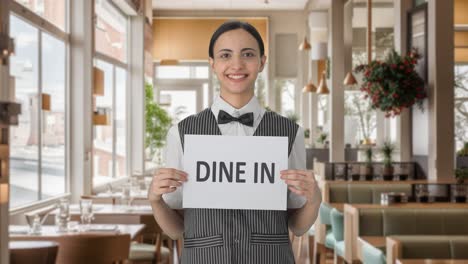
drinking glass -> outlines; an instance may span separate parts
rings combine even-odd
[[[89,229],[89,227],[93,219],[93,214],[92,205],[93,203],[91,199],[81,199],[80,202],[80,214],[81,222],[85,229]]]
[[[122,193],[121,200],[121,204],[124,209],[128,209],[131,205],[131,185],[127,184],[124,184],[122,187]]]
[[[67,225],[70,218],[69,207],[69,203],[68,199],[64,198],[63,198],[61,199],[60,199],[57,206],[58,208],[58,212],[55,217],[55,222],[57,227],[57,231],[60,232],[67,232]]]

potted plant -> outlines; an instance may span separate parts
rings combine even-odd
[[[467,180],[468,178],[468,168],[464,167],[463,168],[459,168],[455,169],[455,177],[457,181],[457,184],[464,184],[466,178]]]
[[[364,150],[365,157],[366,159],[365,164],[361,165],[360,172],[361,175],[364,175],[366,181],[372,181],[373,179],[373,166],[372,162],[373,152],[371,147],[369,147]]]
[[[395,116],[399,115],[404,108],[410,108],[415,104],[422,110],[424,100],[427,96],[424,86],[424,82],[415,70],[415,66],[421,55],[414,51],[405,56],[401,56],[394,49],[386,55],[385,61],[375,60],[368,65],[360,65],[355,68],[355,72],[361,72],[364,74],[362,86],[360,90],[365,93],[365,98],[369,98],[373,109],[379,109],[384,112],[386,117]]]
[[[457,151],[456,160],[456,166],[457,168],[468,167],[468,142],[464,142],[464,147],[461,149]]]
[[[161,150],[165,143],[165,138],[168,131],[172,123],[172,119],[165,110],[158,105],[154,100],[153,89],[152,85],[148,84],[145,84],[145,112],[146,130],[145,145],[149,152],[149,156],[156,158],[156,161],[160,166],[161,162]]]
[[[464,168],[459,168],[455,169],[455,175],[457,182],[458,183],[451,186],[452,190],[453,200],[458,203],[465,203],[467,198],[467,187],[468,187],[465,183],[465,179],[468,179],[468,168],[462,167]]]
[[[327,135],[328,137],[327,133],[322,131],[318,136],[317,140],[316,140],[320,145],[321,146],[326,147]]]
[[[381,149],[381,151],[383,155],[383,163],[384,165],[382,174],[385,181],[388,181],[393,180],[393,175],[394,169],[392,163],[392,157],[395,147],[390,141],[385,141]]]

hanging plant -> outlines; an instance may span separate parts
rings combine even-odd
[[[410,108],[415,104],[423,111],[423,102],[427,95],[424,86],[424,82],[415,70],[415,66],[420,56],[416,51],[414,51],[405,56],[401,56],[394,50],[389,52],[384,61],[374,60],[368,65],[360,65],[356,67],[354,71],[358,73],[362,72],[364,74],[363,83],[360,89],[365,93],[364,99],[369,98],[373,109],[379,109],[385,112],[386,117],[395,116],[399,115],[404,108]]]

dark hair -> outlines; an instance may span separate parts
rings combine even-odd
[[[260,55],[263,56],[264,54],[264,44],[262,39],[259,33],[254,26],[246,22],[244,22],[236,20],[232,20],[224,23],[214,32],[211,38],[209,46],[209,56],[210,58],[214,58],[214,53],[213,51],[215,43],[220,36],[225,32],[237,29],[243,29],[252,35],[256,40],[259,46],[260,50]]]

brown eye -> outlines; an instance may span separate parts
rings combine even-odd
[[[219,57],[223,59],[226,59],[230,57],[230,54],[228,53],[222,53]]]
[[[252,52],[247,52],[242,55],[245,57],[255,57],[255,54]]]

